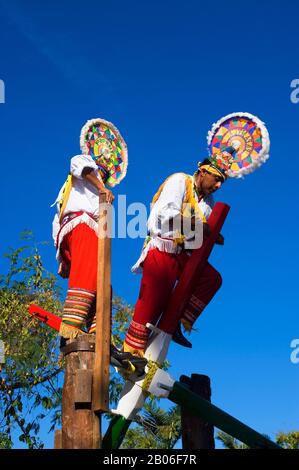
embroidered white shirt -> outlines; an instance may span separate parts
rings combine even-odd
[[[89,168],[93,169],[96,176],[99,180],[98,172],[98,168],[96,164],[93,160],[90,155],[76,155],[71,159],[70,168],[70,172],[73,177],[72,182],[72,186],[67,204],[64,211],[64,215],[73,212],[83,211],[90,214],[96,218],[99,214],[99,194],[97,188],[83,178],[82,173],[85,168]],[[56,246],[57,235],[60,229],[59,216],[59,204],[64,186],[63,184],[53,205],[57,204],[57,212],[54,218],[52,226],[52,235]],[[76,224],[80,222],[80,220],[76,220]]]
[[[176,173],[169,178],[165,184],[159,198],[153,206],[151,210],[147,224],[148,232],[149,230],[151,236],[161,236],[161,228],[169,226],[169,221],[181,217],[181,213],[182,205],[186,195],[186,176],[182,173]],[[214,203],[212,195],[209,195],[199,201],[197,194],[195,192],[195,198],[199,206],[199,207],[206,219],[210,216]],[[163,231],[163,238],[174,238],[174,233],[171,229],[167,232]]]
[[[149,250],[157,248],[161,251],[172,253],[181,253],[182,247],[172,241],[176,236],[176,231],[172,228],[178,228],[169,221],[176,220],[180,225],[182,205],[185,199],[186,193],[186,175],[183,173],[176,173],[170,177],[165,184],[161,193],[158,199],[151,209],[147,224],[149,234],[152,238],[143,249],[139,258],[135,265],[132,267],[132,271],[136,273],[142,271],[141,264],[145,259]],[[211,214],[214,203],[213,195],[209,195],[203,198],[199,201],[197,194],[195,192],[195,197],[201,211],[207,220]],[[194,244],[192,240],[187,237],[184,242],[184,249],[190,249],[194,248]]]

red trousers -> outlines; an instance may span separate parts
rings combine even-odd
[[[157,248],[149,251],[143,265],[143,273],[140,290],[139,297],[135,307],[134,315],[125,340],[129,350],[136,349],[144,349],[150,331],[145,327],[146,323],[156,324],[159,318],[167,306],[173,289],[183,270],[189,258],[186,252],[177,255],[159,251]],[[205,307],[211,300],[222,284],[222,279],[220,274],[207,262],[202,272],[196,281],[196,286],[188,303],[183,313],[184,324],[189,324],[191,330],[193,324]],[[171,325],[169,324],[164,331],[171,333]]]
[[[63,313],[63,322],[79,328],[84,329],[90,333],[95,332],[95,303],[97,283],[97,262],[98,240],[96,233],[86,224],[80,223],[69,233],[65,235],[61,245],[61,254],[63,259],[70,268],[67,297],[66,298]]]

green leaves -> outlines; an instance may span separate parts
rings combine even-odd
[[[280,432],[276,434],[276,443],[286,449],[299,449],[299,431],[291,431],[287,433]],[[217,439],[221,441],[223,445],[226,449],[248,449],[249,447],[231,436],[225,432],[219,431],[217,434]],[[269,436],[266,435],[264,436],[270,439]]]
[[[121,448],[161,449],[168,449],[173,448],[181,436],[181,422],[180,407],[174,406],[166,410],[159,407],[155,398],[146,404],[141,414],[136,417],[136,425],[128,430]]]
[[[48,410],[52,408],[53,406],[53,402],[51,398],[47,396],[45,396],[41,399],[41,403],[44,409]]]
[[[44,269],[38,246],[34,241],[31,234],[27,232],[25,238],[31,242],[15,250],[11,249],[4,255],[8,261],[8,271],[0,277],[0,338],[5,344],[5,363],[0,374],[0,412],[5,419],[0,422],[0,447],[1,445],[1,435],[6,436],[2,443],[11,446],[10,434],[12,429],[20,432],[19,439],[30,448],[40,448],[44,445],[37,436],[40,428],[40,422],[48,415],[55,415],[56,410],[60,405],[60,399],[53,398],[53,390],[59,389],[58,380],[61,369],[61,362],[59,358],[58,341],[56,333],[28,315],[27,309],[30,302],[35,302],[45,308],[59,315],[63,307],[59,299],[60,293],[55,276]],[[47,412],[40,414],[40,407]]]
[[[276,436],[276,442],[284,448],[289,449],[299,449],[299,431],[291,431],[287,433],[279,432]]]
[[[9,434],[8,433],[0,432],[0,449],[11,449],[12,447],[12,441]]]
[[[228,449],[247,449],[250,448],[246,445],[242,443],[228,434],[222,431],[219,431],[217,434],[216,438],[221,441],[224,447]]]

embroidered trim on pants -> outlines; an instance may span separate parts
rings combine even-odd
[[[192,295],[184,312],[182,318],[186,320],[193,325],[196,320],[200,314],[204,309],[206,305],[199,299],[194,295]]]
[[[62,320],[63,322],[80,328],[85,325],[87,316],[88,316],[90,309],[95,297],[95,293],[84,289],[76,288],[69,288],[67,294],[63,311]]]
[[[144,325],[136,322],[132,320],[126,336],[125,341],[130,347],[137,349],[144,349],[147,343],[150,332],[150,330]]]

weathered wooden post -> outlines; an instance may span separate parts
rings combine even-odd
[[[75,340],[71,341],[64,347],[65,361],[65,373],[62,400],[62,423],[61,446],[64,449],[82,449],[93,448],[94,444],[93,432],[95,419],[91,404],[92,400],[91,392],[92,388],[92,372],[94,361],[94,350],[95,348],[94,337],[90,335],[80,335]]]
[[[92,408],[95,415],[98,419],[98,424],[95,419],[94,425],[99,429],[98,436],[96,427],[94,430],[94,436],[95,440],[94,445],[96,448],[101,447],[101,413],[106,412],[109,408],[109,379],[110,357],[111,329],[111,304],[112,300],[111,295],[111,215],[110,210],[112,206],[105,203],[106,198],[105,194],[100,194],[100,204],[98,250],[98,265],[97,288],[96,319],[95,359],[93,371],[92,400]]]
[[[57,449],[61,449],[62,447],[62,431],[63,430],[59,429],[55,431],[54,438],[54,448]]]
[[[214,432],[214,427],[206,421],[189,410],[182,407],[181,410],[182,438],[182,449],[215,449]],[[180,381],[188,386],[192,392],[196,393],[206,400],[211,401],[211,394],[210,379],[207,375],[192,374],[190,378],[186,376],[181,376]]]

